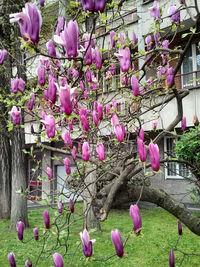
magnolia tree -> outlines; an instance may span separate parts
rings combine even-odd
[[[11,80],[12,107],[10,109],[11,121],[16,128],[24,127],[21,122],[22,110],[29,115],[34,123],[31,127],[31,134],[37,137],[37,148],[49,150],[64,155],[58,158],[64,165],[69,182],[68,186],[73,189],[69,206],[62,202],[63,197],[71,197],[62,191],[57,193],[58,212],[50,224],[50,215],[46,209],[43,215],[46,230],[42,236],[44,244],[47,240],[47,235],[55,234],[51,226],[56,227],[58,236],[56,245],[52,250],[54,266],[63,266],[64,262],[62,255],[58,253],[59,246],[65,246],[68,242],[70,233],[69,229],[72,223],[71,215],[74,211],[74,205],[81,194],[84,202],[84,230],[80,234],[83,250],[85,257],[91,257],[94,240],[90,240],[87,229],[99,227],[99,222],[106,219],[113,204],[118,202],[124,192],[129,192],[129,202],[137,202],[130,206],[130,215],[133,221],[135,235],[140,235],[142,227],[140,212],[137,204],[142,199],[159,205],[179,218],[178,229],[181,236],[181,221],[185,223],[193,233],[200,234],[200,219],[194,215],[181,204],[177,202],[164,192],[154,189],[147,185],[147,181],[160,170],[160,165],[170,160],[169,158],[160,158],[158,142],[182,120],[182,129],[186,128],[186,123],[183,114],[182,99],[190,92],[186,90],[177,90],[174,77],[180,68],[185,55],[197,33],[200,17],[197,0],[192,8],[186,5],[185,1],[180,1],[179,9],[175,6],[170,6],[167,14],[162,15],[162,10],[155,0],[149,11],[152,17],[152,24],[151,33],[145,37],[144,50],[138,50],[138,38],[133,31],[131,40],[128,36],[123,18],[123,11],[126,1],[96,1],[71,2],[72,14],[71,20],[66,21],[64,17],[58,17],[55,34],[46,44],[46,48],[38,42],[42,23],[42,16],[40,10],[35,4],[27,3],[21,13],[10,14],[10,23],[18,22],[20,28],[22,45],[25,51],[41,55],[37,71],[37,84],[33,82],[30,87],[21,77],[16,77]],[[150,114],[157,113],[157,117],[164,106],[174,98],[177,102],[177,114],[173,121],[163,130],[157,132],[157,123]],[[192,22],[192,28],[185,34],[186,44],[184,49],[174,45],[174,40],[179,31],[183,26],[180,19],[180,11],[185,9]],[[111,230],[111,239],[115,247],[117,256],[124,257],[124,245],[119,230]],[[46,170],[46,177],[40,177],[50,182],[56,179],[50,165]],[[16,224],[19,240],[23,240],[24,223],[20,221]],[[144,132],[143,125],[153,119],[151,135]],[[166,20],[171,22],[167,32],[161,31],[161,23]],[[114,28],[110,26],[115,18],[121,18],[122,24]],[[16,266],[14,253],[10,253],[8,258],[11,266]],[[51,141],[55,143],[62,140],[65,144],[61,148],[50,146]],[[147,80],[143,79],[149,70],[154,70],[155,74]],[[170,250],[169,264],[174,267],[174,253]],[[65,245],[59,239],[67,228]],[[37,242],[39,235],[38,228],[34,228],[34,237]],[[36,266],[45,249],[44,247],[33,265]],[[2,65],[7,53],[4,49],[1,53]],[[119,110],[119,102],[125,103],[125,110]],[[76,172],[71,173],[71,164],[76,165]],[[27,152],[37,161],[32,150]],[[31,262],[27,259],[26,266],[32,266]],[[142,178],[137,183],[138,173]],[[40,1],[40,6],[44,6],[44,1]],[[100,31],[104,26],[104,34]]]

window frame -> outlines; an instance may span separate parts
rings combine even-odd
[[[166,165],[164,168],[165,180],[171,179],[176,180],[184,180],[184,176],[181,176],[178,174],[180,170],[180,166],[181,164],[177,162],[172,162],[175,164],[176,168],[176,173],[172,175],[168,175],[168,168],[170,168]],[[172,139],[176,141],[179,139],[172,136],[165,136],[164,139],[164,153],[168,152],[167,151],[167,141],[168,139]],[[191,177],[191,173],[188,169],[188,173],[189,172],[187,177]],[[167,163],[168,165],[168,162]]]
[[[34,159],[31,157],[28,158],[28,184],[27,186],[28,190],[27,199],[33,201],[40,201],[42,200],[42,180],[38,180],[39,172],[39,168],[43,167],[42,166],[42,156],[39,156],[35,159]],[[31,163],[35,161],[35,160],[40,161],[40,167],[35,171],[35,175],[34,173],[36,179],[35,180],[31,180]],[[34,192],[30,190],[31,186],[36,188],[35,189],[35,195],[31,195],[31,192]],[[38,191],[39,192],[41,193],[40,196],[41,195],[40,197]]]
[[[191,85],[187,86],[187,83],[184,87],[184,83],[183,79],[184,77],[183,66],[183,62],[181,65],[181,84],[182,86],[180,87],[190,89],[200,86],[200,82],[197,82],[196,79],[196,74],[198,70],[197,69],[197,53],[196,49],[197,43],[193,43],[192,45],[191,43],[192,59],[192,74],[193,78],[192,78],[193,80]]]

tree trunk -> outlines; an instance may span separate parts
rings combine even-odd
[[[11,200],[11,163],[10,165],[11,159],[11,155],[9,137],[6,135],[0,130],[0,219],[8,219],[10,218]],[[6,127],[5,124],[4,119],[0,119],[0,125]],[[0,108],[0,113],[3,114],[1,111],[2,111],[1,106]]]
[[[96,228],[99,232],[101,230],[99,221],[95,215],[93,208],[93,204],[92,200],[96,197],[96,171],[93,171],[86,177],[85,182],[85,188],[83,192],[84,210],[85,217],[84,222],[84,228],[87,228],[88,230]]]
[[[179,219],[182,222],[194,233],[198,235],[200,235],[200,218],[187,208],[181,203],[175,200],[166,193],[163,191],[154,189],[150,187],[145,186],[143,187],[139,186],[135,186],[129,185],[130,186],[125,186],[121,187],[117,194],[117,196],[114,200],[112,208],[113,207],[117,208],[122,205],[124,206],[126,202],[129,205],[134,202],[138,200],[140,198],[141,201],[147,201],[155,204],[161,207],[169,212]]]
[[[12,144],[11,148],[12,154],[12,188],[11,211],[11,228],[15,228],[18,221],[23,221],[26,226],[28,226],[27,205],[27,200],[25,192],[26,192],[27,182],[27,168],[25,167],[27,163],[25,159],[25,155],[22,150],[24,146],[25,142],[24,137],[24,130],[20,128],[16,128],[13,132],[11,143]]]
[[[27,183],[27,164],[26,157],[22,150],[25,145],[25,133],[23,128],[19,127],[14,127],[11,140],[12,165],[12,185],[11,208],[11,228],[15,228],[18,221],[23,221],[26,227],[28,226],[27,203],[26,193]],[[14,25],[13,28],[14,29],[13,33],[13,56],[15,60],[14,65],[17,70],[17,76],[21,78],[26,82],[26,69],[24,63],[22,51],[20,49],[20,45],[21,45],[20,41],[18,37],[21,36],[18,25]],[[18,0],[13,3],[13,1],[8,1],[10,6],[9,12],[21,12],[22,7],[24,7],[24,0]],[[23,111],[21,114],[22,120],[21,118],[21,123],[24,124]]]

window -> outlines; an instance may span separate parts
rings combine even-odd
[[[182,68],[182,84],[183,88],[189,88],[194,87],[200,85],[200,43],[195,43],[197,44],[192,44],[192,45],[188,50],[183,61]]]
[[[64,195],[63,198],[62,202],[69,202],[69,200],[74,198],[75,197],[77,198],[75,199],[79,201],[83,199],[82,198],[80,194],[82,190],[81,191],[80,185],[81,185],[79,180],[72,179],[72,176],[77,170],[76,166],[71,165],[71,174],[69,175],[66,174],[65,166],[63,165],[57,165],[57,189],[58,193],[62,193]]]
[[[186,177],[190,176],[190,172],[186,165],[174,162],[168,162],[166,163],[165,172],[165,178],[168,179],[168,178],[175,179],[182,179],[185,177]],[[164,138],[164,151],[169,157],[171,154],[172,158],[174,154],[174,141],[178,140],[173,137],[170,137],[168,136]]]
[[[33,200],[41,200],[42,198],[42,182],[39,178],[41,177],[42,173],[41,164],[41,160],[33,160],[31,157],[28,162],[28,199]],[[38,165],[39,163],[39,167]]]
[[[115,73],[114,75],[111,75],[110,80],[106,80],[104,76],[103,83],[103,92],[105,93],[110,91],[114,91],[118,88],[121,87],[120,74],[120,68],[116,68]]]

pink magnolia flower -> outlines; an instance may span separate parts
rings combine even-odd
[[[66,53],[68,57],[77,57],[78,55],[78,43],[79,31],[77,22],[75,21],[70,20],[67,26],[65,23],[64,29],[65,30],[60,33],[60,37],[59,35],[55,35],[54,38],[55,42],[65,47]]]
[[[173,250],[171,250],[169,254],[169,266],[171,267],[175,267],[175,259]]]
[[[48,90],[45,89],[43,93],[44,93],[44,98],[47,102],[48,100]]]
[[[92,116],[95,126],[98,126],[99,120],[98,122],[97,112],[94,110],[92,114]]]
[[[0,65],[2,65],[5,60],[7,56],[7,50],[3,49],[4,50],[0,50]]]
[[[169,44],[169,39],[168,41],[167,39],[162,42],[162,47],[164,48],[168,48]],[[169,53],[167,51],[163,51],[162,54],[165,55]]]
[[[55,86],[56,81],[55,77],[51,74],[49,75],[49,79],[48,94],[48,99],[53,103],[57,102],[56,101],[56,93],[57,89],[56,84]]]
[[[174,71],[173,67],[171,67],[167,69],[166,78],[167,83],[170,89],[173,85],[174,83]]]
[[[70,131],[73,131],[73,124],[74,120],[72,119],[71,118],[68,122],[68,126]]]
[[[161,36],[159,32],[157,32],[154,36],[155,45],[158,46],[160,45],[160,42]]]
[[[41,7],[45,7],[44,6],[45,1],[43,0],[39,0],[39,4]]]
[[[89,128],[89,123],[86,116],[84,115],[80,115],[80,120],[84,130],[85,131],[87,132],[88,131],[90,127]]]
[[[86,90],[84,90],[84,99],[87,100],[88,98],[88,91]]]
[[[151,35],[149,35],[145,38],[145,42],[147,45],[147,51],[151,50],[152,48],[152,39]]]
[[[110,105],[106,105],[106,114],[109,115],[110,115],[110,107],[111,109]]]
[[[71,95],[70,90],[71,92],[71,88],[68,84],[64,85],[66,86],[60,87],[59,92],[59,96],[61,104],[62,110],[65,114],[70,115],[72,112],[73,108],[72,106]]]
[[[72,153],[72,157],[75,161],[76,159],[76,155],[77,157],[76,152],[76,148],[73,148]]]
[[[150,14],[154,19],[155,20],[158,18],[160,18],[160,9],[158,4],[157,1],[154,1],[153,7],[150,8],[149,11],[150,9]]]
[[[134,31],[132,37],[133,35],[133,43],[135,46],[138,42],[138,40]]]
[[[68,131],[64,131],[66,132],[62,134],[62,137],[66,146],[70,147],[68,148],[73,148],[73,144],[70,134],[71,133],[67,130]]]
[[[30,112],[33,108],[35,102],[35,98],[34,93],[31,93],[30,96],[30,100],[27,105],[28,110],[30,110]]]
[[[17,221],[16,227],[18,234],[18,238],[19,240],[23,240],[23,234],[25,226],[24,227],[24,222],[20,221],[18,223]]]
[[[80,82],[80,86],[82,93],[85,89],[85,85],[84,81],[81,80]]]
[[[98,12],[98,11],[102,13],[104,10],[106,4],[106,0],[83,0],[81,1],[82,5],[82,6],[85,12],[89,11],[92,12]]]
[[[121,45],[125,45],[125,38],[123,34],[121,33],[119,34],[118,35],[118,41]]]
[[[8,259],[10,266],[11,267],[16,267],[15,256],[13,252],[12,252],[8,254]]]
[[[94,51],[94,62],[96,66],[96,67],[99,71],[102,67],[102,55],[98,48],[95,48]]]
[[[53,176],[53,172],[52,168],[48,167],[47,166],[46,171],[48,176],[48,180],[52,180]]]
[[[92,73],[90,69],[88,68],[87,67],[85,74],[88,82],[92,82]]]
[[[62,258],[61,254],[57,253],[54,253],[53,256],[54,267],[63,267],[64,265],[63,256]]]
[[[139,87],[138,80],[136,75],[133,75],[131,78],[131,83],[133,94],[134,96],[138,96],[139,94]]]
[[[48,210],[44,210],[43,215],[43,217],[46,229],[50,229],[50,218]]]
[[[126,132],[126,131],[125,127],[123,123],[121,123],[121,127],[125,138]]]
[[[119,54],[118,52],[117,56],[120,62],[120,67],[122,72],[127,72],[130,68],[130,51],[129,47],[124,48],[126,49],[119,48]]]
[[[143,142],[144,140],[144,131],[142,127],[139,132],[139,137]]]
[[[184,132],[186,129],[186,117],[183,117],[181,121],[181,127],[183,130]]]
[[[60,200],[58,203],[58,211],[61,215],[62,214],[63,206],[63,204]]]
[[[123,257],[124,252],[123,247],[122,239],[121,238],[120,232],[117,228],[115,231],[111,231],[111,239],[113,244],[114,244],[117,256],[119,257]]]
[[[90,44],[89,48],[86,48],[87,52],[86,51],[84,59],[85,65],[89,65],[90,66],[91,65],[93,61],[92,54],[92,47]]]
[[[65,18],[63,17],[58,17],[58,21],[56,31],[56,35],[60,36],[60,31],[61,33],[64,29],[65,22]]]
[[[101,144],[103,143],[99,144],[96,146],[96,150],[98,155],[99,160],[101,161],[105,160],[105,149],[103,144]]]
[[[87,162],[88,160],[89,162],[90,153],[89,149],[89,145],[88,142],[84,142],[82,148],[82,157],[83,161]]]
[[[160,160],[159,149],[157,144],[153,144],[152,141],[149,145],[150,158],[152,170],[154,171],[158,171],[160,168]]]
[[[99,104],[97,109],[98,111],[98,116],[99,120],[102,120],[103,118],[103,105],[101,104]]]
[[[95,240],[90,240],[89,234],[87,230],[85,229],[84,228],[83,232],[80,233],[80,237],[82,242],[82,246],[84,254],[87,257],[91,257],[92,255],[92,244],[97,240],[93,239]]]
[[[157,128],[157,120],[154,120],[152,123],[152,129],[155,131]]]
[[[121,126],[120,125],[116,125],[114,128],[115,132],[118,142],[120,142],[120,143],[124,141],[124,132]]]
[[[28,258],[25,263],[25,267],[32,267],[32,263]]]
[[[46,44],[47,49],[49,57],[50,56],[56,58],[57,56],[55,48],[54,43],[52,39],[50,39]]]
[[[110,33],[110,42],[112,47],[115,47],[116,43],[115,37],[117,40],[117,33],[116,32],[112,30]]]
[[[39,66],[37,70],[38,80],[38,84],[42,86],[46,85],[45,84],[45,69],[44,65],[40,65],[42,66]]]
[[[63,162],[65,166],[66,173],[69,175],[71,173],[70,162],[69,157],[68,159],[67,157],[63,159]]]
[[[24,92],[25,88],[25,81],[21,78],[17,78],[19,77],[12,79],[11,80],[11,92],[16,94],[18,91],[18,89],[23,92]]]
[[[125,74],[124,76],[122,73],[121,77],[121,81],[122,85],[128,86],[129,80],[129,79],[128,75]]]
[[[114,107],[116,110],[117,106],[117,103],[115,99],[113,99],[112,102],[113,109]]]
[[[143,141],[143,140],[138,137],[137,140],[138,149],[139,153],[140,159],[142,162],[145,162],[147,157],[147,150]]]
[[[140,234],[142,226],[142,224],[140,212],[139,207],[136,205],[131,205],[130,208],[129,213],[132,220],[133,221],[134,229],[135,234]]]
[[[74,204],[72,200],[70,198],[69,206],[71,214],[72,213],[74,213]]]
[[[10,14],[10,23],[18,22],[18,23],[20,27],[20,31],[23,38],[26,41],[30,40],[33,44],[38,43],[39,39],[40,27],[41,29],[42,23],[42,19],[41,14],[39,10],[36,6],[35,4],[26,3],[25,6],[25,8],[23,8],[21,13],[18,13]]]
[[[15,125],[19,125],[20,124],[21,114],[21,110],[19,107],[19,111],[16,106],[13,106],[10,112],[13,122]]]
[[[39,238],[39,235],[38,228],[34,228],[33,230],[34,238],[37,242]]]
[[[181,235],[182,235],[182,227],[181,222],[182,221],[178,220],[178,234]]]
[[[73,76],[75,79],[78,78],[79,74],[78,70],[74,69],[72,71]]]
[[[113,114],[111,120],[112,126],[114,126],[114,127],[118,125],[119,125],[119,120],[116,114]]]
[[[171,20],[176,23],[180,24],[180,10],[178,10],[176,6],[172,5],[172,7],[171,5],[168,11],[168,15],[169,14]]]
[[[48,138],[53,138],[55,135],[55,119],[53,115],[47,115],[45,114],[44,120],[43,122],[45,126],[46,130],[46,135],[47,133]]]

